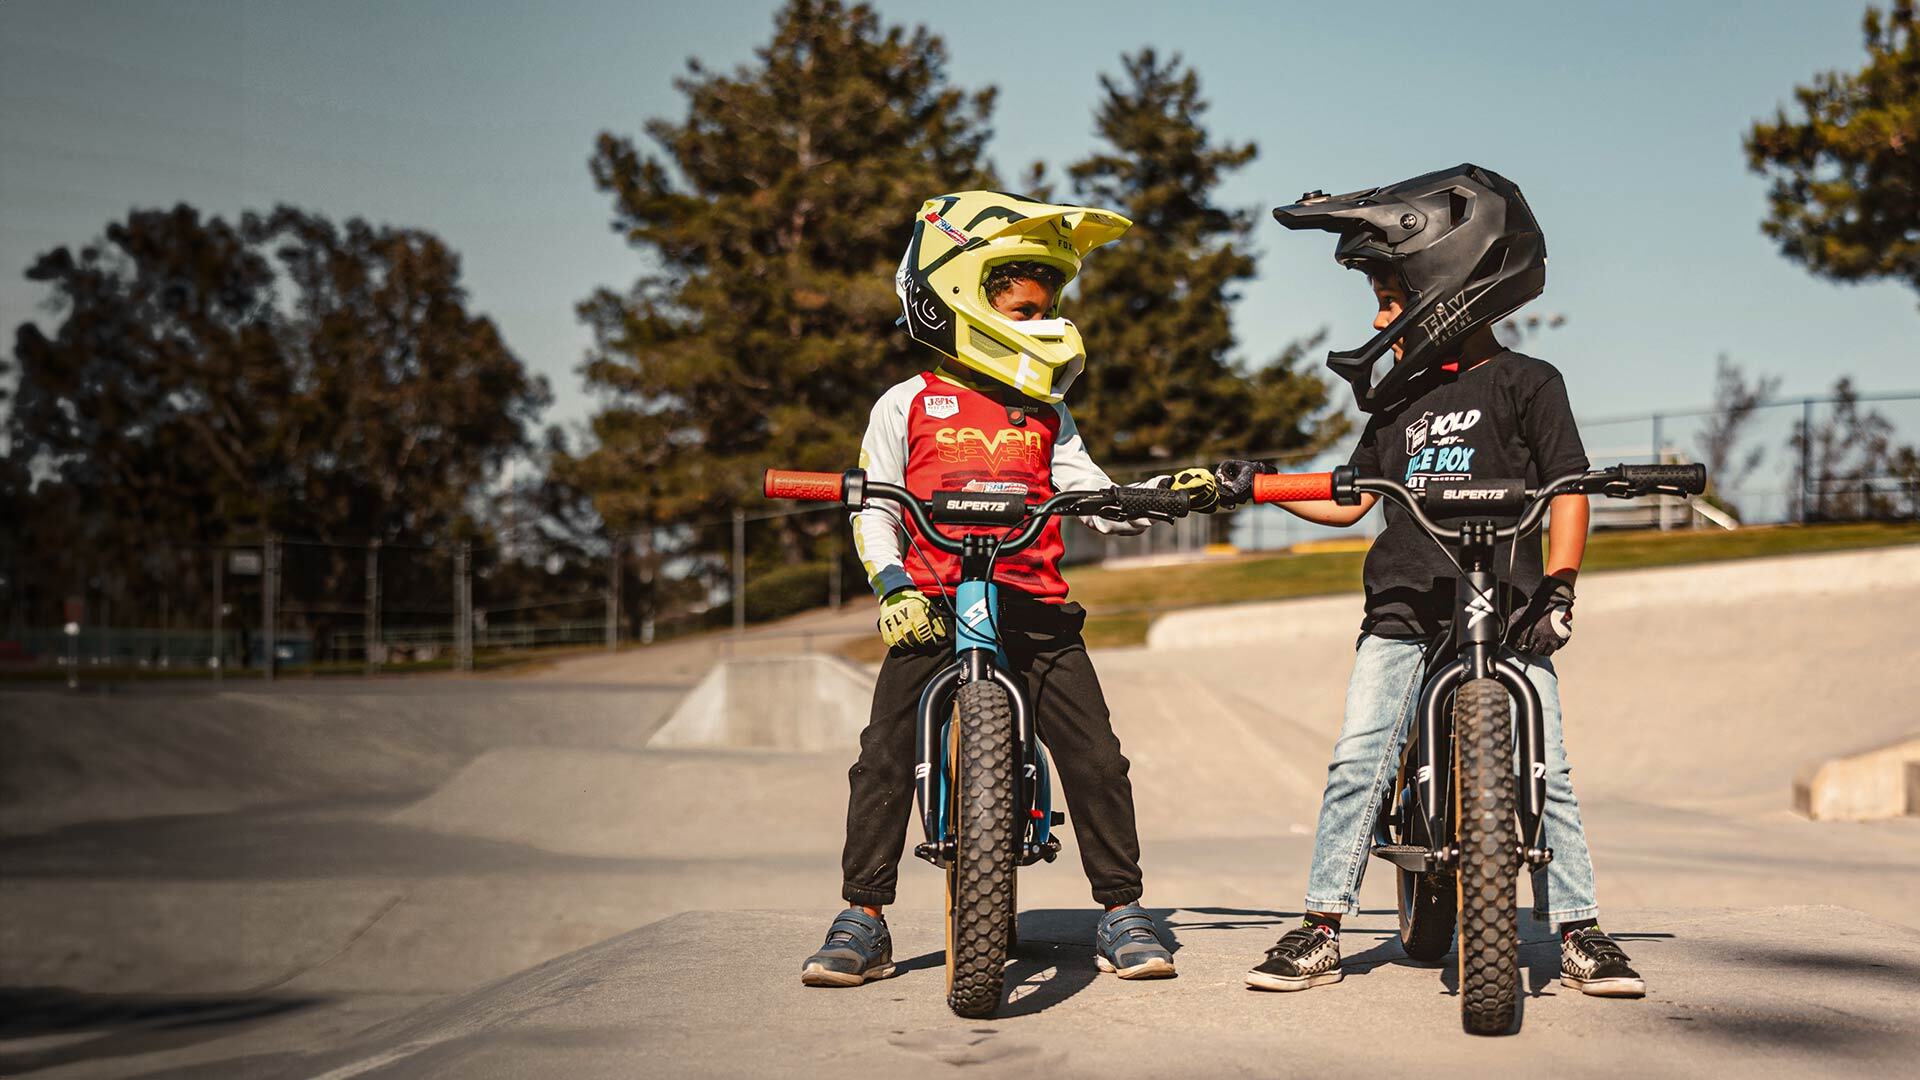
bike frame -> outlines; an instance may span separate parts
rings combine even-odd
[[[953,697],[966,682],[997,681],[1009,695],[1015,720],[1016,806],[1024,816],[1016,858],[1021,866],[1057,857],[1060,843],[1051,830],[1063,820],[1053,809],[1050,770],[1039,741],[1032,706],[1024,687],[1012,674],[997,629],[999,591],[992,579],[993,563],[1000,555],[1020,552],[1038,540],[1053,517],[1066,513],[1123,513],[1125,517],[1165,520],[1187,512],[1186,494],[1154,489],[1118,488],[1057,493],[1038,506],[1027,506],[1023,496],[939,491],[927,504],[899,485],[868,481],[862,469],[840,474],[768,472],[768,494],[776,497],[775,486],[793,497],[836,500],[852,510],[864,509],[871,496],[893,502],[913,519],[923,540],[961,559],[961,579],[954,589],[954,661],[933,677],[923,689],[917,706],[915,790],[925,841],[914,848],[915,855],[945,869],[953,861],[954,837],[947,815],[949,784],[945,755]],[[998,536],[971,534],[956,538],[939,531],[938,524],[1000,526],[1008,531]]]
[[[1490,521],[1474,521],[1462,525],[1462,576],[1457,579],[1454,628],[1448,639],[1456,646],[1452,657],[1442,663],[1431,657],[1415,711],[1418,727],[1407,750],[1412,773],[1415,810],[1423,819],[1433,848],[1422,857],[1402,852],[1380,854],[1407,869],[1428,871],[1452,865],[1459,855],[1453,844],[1451,781],[1453,732],[1451,702],[1457,688],[1470,679],[1493,678],[1500,682],[1514,702],[1517,743],[1516,787],[1524,858],[1534,870],[1550,861],[1553,853],[1542,844],[1546,788],[1544,714],[1539,695],[1512,652],[1503,646],[1504,621],[1497,616],[1497,576],[1492,569],[1495,529]]]
[[[1064,820],[1054,812],[1048,761],[1038,739],[1032,705],[1021,682],[1013,676],[997,628],[999,592],[992,579],[994,562],[1000,555],[1020,552],[1038,540],[1053,517],[1067,513],[1116,514],[1126,519],[1169,520],[1188,511],[1187,495],[1160,489],[1121,488],[1057,493],[1037,506],[1028,506],[1023,495],[943,491],[925,502],[898,485],[869,481],[861,469],[838,474],[768,470],[765,481],[768,497],[839,501],[850,510],[864,510],[871,496],[893,502],[913,520],[921,537],[930,545],[961,558],[961,578],[954,591],[954,660],[925,685],[917,703],[915,792],[926,841],[914,847],[915,855],[943,868],[951,867],[956,849],[952,825],[947,819],[950,785],[945,753],[954,696],[968,682],[991,680],[1005,688],[1014,714],[1015,805],[1023,816],[1016,855],[1019,865],[1056,858],[1060,843],[1051,830]],[[973,533],[957,538],[940,531],[940,524],[999,526],[1007,531],[997,536]]]
[[[1031,704],[1020,681],[1013,676],[997,634],[998,586],[990,580],[991,562],[996,553],[992,538],[977,535],[962,538],[962,576],[954,591],[954,661],[930,679],[920,695],[917,718],[916,797],[926,841],[914,853],[943,868],[951,859],[952,831],[947,816],[949,778],[943,748],[947,743],[952,701],[961,684],[990,679],[1004,687],[1012,704],[1015,724],[1015,761],[1019,764],[1015,805],[1021,808],[1025,819],[1018,859],[1023,866],[1057,854],[1058,842],[1052,838],[1053,815],[1050,770],[1038,740]]]
[[[1493,514],[1516,513],[1515,525],[1501,527],[1493,517],[1474,517],[1451,529],[1436,523],[1406,486],[1385,479],[1359,479],[1343,468],[1332,479],[1334,501],[1353,506],[1363,491],[1396,500],[1433,538],[1456,544],[1462,573],[1457,579],[1453,622],[1448,635],[1430,649],[1415,713],[1417,726],[1404,753],[1413,783],[1395,795],[1414,798],[1413,811],[1425,826],[1429,847],[1423,851],[1381,841],[1372,853],[1408,871],[1427,872],[1452,868],[1459,859],[1451,794],[1453,732],[1451,703],[1456,689],[1469,680],[1493,677],[1506,689],[1515,706],[1517,807],[1523,860],[1534,870],[1550,862],[1554,853],[1542,843],[1547,771],[1543,704],[1513,651],[1504,646],[1505,625],[1499,610],[1494,554],[1498,542],[1519,542],[1538,527],[1555,495],[1593,490],[1624,497],[1623,482],[1615,472],[1573,474],[1559,478],[1533,493],[1515,483],[1457,484],[1452,489],[1458,499],[1468,499]],[[1441,661],[1450,643],[1454,655]]]

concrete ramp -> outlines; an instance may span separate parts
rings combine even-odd
[[[1920,816],[1920,733],[1893,744],[1858,753],[1830,759],[1809,767],[1794,782],[1794,810],[1816,820],[1865,821],[1906,816]]]
[[[845,814],[845,769],[852,755],[746,754],[617,751],[524,747],[494,750],[480,756],[432,794],[389,817],[391,823],[443,833],[524,844],[550,852],[608,858],[717,859],[778,852],[819,852],[827,865],[840,844]]]
[[[0,836],[33,833],[80,822],[226,812],[245,807],[326,800],[415,796],[429,790],[485,749],[506,745],[551,745],[584,748],[639,749],[682,695],[680,690],[619,686],[529,686],[488,679],[311,681],[225,690],[160,686],[74,694],[42,689],[0,691]]]
[[[1141,650],[1100,653],[1095,660],[1115,728],[1129,761],[1137,817],[1144,829],[1163,836],[1270,836],[1310,832],[1325,782],[1326,760],[1322,746],[1329,723],[1337,727],[1346,672],[1337,642],[1331,649],[1332,661],[1264,693],[1221,676],[1221,669],[1203,661],[1190,666],[1165,663],[1163,657]]]
[[[1904,548],[1582,576],[1572,642],[1552,659],[1560,677],[1568,749],[1579,795],[1720,811],[1785,812],[1796,775],[1809,763],[1913,737],[1920,698],[1920,668],[1900,655],[1902,613],[1920,609],[1920,545]],[[1270,730],[1303,769],[1323,768],[1339,727],[1362,607],[1359,596],[1172,613],[1156,623],[1147,649],[1100,653],[1103,678],[1145,687],[1174,678],[1209,677],[1258,705],[1248,720],[1254,730]],[[1130,751],[1154,752],[1186,727],[1171,709],[1159,709],[1123,731]],[[1116,719],[1133,720],[1130,696],[1109,686]],[[1221,765],[1221,786],[1234,785],[1239,766]]]
[[[683,701],[647,744],[649,748],[762,749],[806,751],[841,749],[856,742],[869,717],[875,678],[866,670],[837,657],[806,655],[736,659],[719,662]]]
[[[1838,907],[1617,911],[1607,922],[1650,982],[1650,997],[1636,1001],[1591,1000],[1558,985],[1558,943],[1543,925],[1522,930],[1522,1030],[1510,1039],[1483,1039],[1462,1034],[1453,966],[1414,966],[1400,953],[1390,914],[1366,914],[1348,923],[1345,983],[1304,994],[1266,994],[1245,989],[1242,974],[1299,913],[1205,907],[1158,911],[1176,947],[1177,979],[1133,985],[1096,972],[1091,953],[1095,910],[1034,910],[1020,915],[1023,948],[1007,970],[1008,1001],[996,1019],[963,1021],[945,1010],[941,921],[934,912],[889,911],[900,975],[853,991],[803,988],[788,963],[817,945],[824,912],[688,912],[571,954],[372,1030],[347,1046],[295,1062],[280,1075],[418,1077],[511,1076],[634,1077],[842,1076],[855,1046],[863,1076],[1041,1075],[1096,1078],[1387,1073],[1430,1076],[1551,1075],[1606,1078],[1628,1075],[1884,1076],[1905,1073],[1920,1050],[1920,1018],[1911,1005],[1920,974],[1920,933]]]

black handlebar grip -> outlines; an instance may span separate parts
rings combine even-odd
[[[1689,494],[1700,494],[1704,492],[1707,480],[1706,466],[1697,464],[1650,465],[1621,465],[1621,478],[1636,489],[1652,489],[1657,488],[1674,489]]]
[[[1179,517],[1190,512],[1188,492],[1159,488],[1128,487],[1123,486],[1112,489],[1113,503],[1123,517],[1129,519],[1155,514]]]

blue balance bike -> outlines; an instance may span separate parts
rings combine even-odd
[[[839,474],[767,470],[764,489],[767,497],[838,502],[855,512],[877,499],[893,502],[909,515],[928,544],[960,558],[961,573],[951,595],[954,661],[928,681],[918,704],[916,795],[925,840],[914,848],[915,855],[946,871],[947,1000],[956,1015],[990,1017],[1001,1003],[1004,964],[1016,941],[1016,868],[1057,857],[1061,844],[1051,831],[1065,819],[1054,810],[1048,763],[1036,734],[1034,714],[1022,681],[1010,672],[997,625],[999,602],[993,575],[996,558],[1024,550],[1038,540],[1053,517],[1065,515],[1169,521],[1189,512],[1186,492],[1126,487],[1059,493],[1035,506],[1021,494],[941,490],[925,501],[900,486],[869,481],[861,469]],[[941,532],[940,526],[966,527],[958,536]]]

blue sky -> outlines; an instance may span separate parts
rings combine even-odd
[[[1550,285],[1535,309],[1569,316],[1533,350],[1563,368],[1578,412],[1597,417],[1703,404],[1709,398],[1715,354],[1783,378],[1785,393],[1816,392],[1847,372],[1869,391],[1920,388],[1920,308],[1903,287],[1827,285],[1780,257],[1758,230],[1766,185],[1745,169],[1740,135],[1816,71],[1861,64],[1860,2],[1533,4],[1061,3],[1017,28],[948,4],[886,0],[877,6],[890,22],[926,24],[947,38],[955,84],[1002,88],[991,152],[1008,176],[1039,159],[1059,167],[1088,151],[1098,75],[1143,43],[1181,54],[1201,71],[1215,138],[1258,142],[1261,156],[1223,189],[1224,201],[1259,208],[1260,279],[1248,286],[1235,316],[1244,354],[1256,360],[1325,325],[1342,348],[1365,338],[1372,305],[1363,281],[1330,262],[1331,237],[1285,234],[1263,211],[1308,189],[1349,190],[1468,160],[1501,170],[1523,185],[1548,233]],[[555,385],[554,421],[578,422],[594,407],[575,370],[589,341],[572,307],[599,285],[627,286],[643,261],[608,230],[608,205],[585,169],[596,132],[638,133],[647,117],[684,115],[673,81],[691,55],[716,68],[744,62],[769,34],[774,3],[78,3],[8,0],[0,8],[0,307],[7,339],[44,297],[20,275],[39,250],[83,243],[130,208],[186,202],[224,216],[285,201],[324,213],[430,228],[462,253],[473,305],[498,320],[513,350]]]

